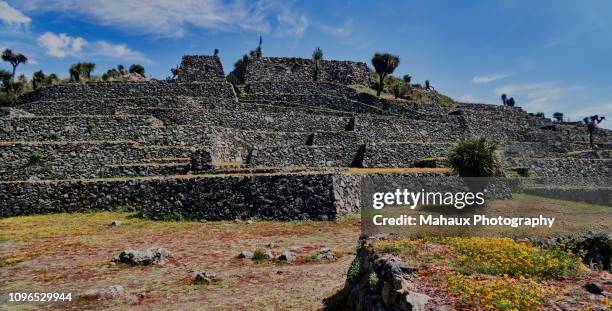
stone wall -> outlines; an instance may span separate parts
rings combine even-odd
[[[355,84],[370,85],[370,73],[369,69],[365,63],[348,61],[324,60],[318,61],[318,65],[314,60],[298,58],[272,57],[264,57],[258,60],[252,60],[247,62],[244,76],[244,80],[248,83],[253,82],[276,81],[315,81],[315,75],[318,67],[317,81],[335,82],[345,84]]]
[[[585,202],[593,204],[612,206],[612,188],[610,187],[603,188],[581,187],[572,187],[571,185],[568,187],[553,187],[547,186],[533,187],[529,187],[522,189],[523,192],[532,195],[557,199],[573,201]]]
[[[93,100],[103,98],[112,98],[168,96],[214,97],[215,98],[235,98],[235,94],[232,86],[228,83],[215,83],[211,82],[195,83],[183,83],[175,81],[162,81],[128,82],[123,81],[119,82],[100,82],[78,83],[70,83],[55,85],[38,89],[34,91],[23,94],[17,100],[18,105],[29,102],[38,101],[67,100]]]
[[[587,159],[567,158],[545,159],[547,158],[537,159],[517,159],[515,158],[508,161],[516,166],[529,168],[534,177],[539,178],[541,183],[560,185],[585,186],[585,185],[598,186],[609,186],[612,182],[612,159]]]
[[[5,141],[36,141],[59,140],[120,140],[128,138],[135,138],[133,133],[137,133],[139,128],[146,127],[159,127],[164,125],[161,121],[151,116],[83,116],[81,117],[31,117],[7,119],[0,118],[0,140]]]
[[[103,115],[126,114],[149,114],[148,109],[155,108],[178,109],[195,109],[212,106],[223,106],[227,107],[236,104],[234,98],[217,98],[176,96],[172,97],[164,96],[157,96],[154,97],[105,98],[82,100],[69,100],[39,101],[20,104],[18,108],[41,116],[66,115]]]
[[[182,218],[187,219],[229,220],[259,216],[282,220],[297,219],[335,219],[341,212],[354,211],[348,200],[336,197],[344,195],[347,191],[334,191],[334,186],[343,182],[330,174],[303,174],[299,175],[270,175],[224,176],[193,178],[164,178],[117,180],[81,181],[25,182],[21,183],[7,182],[0,182],[0,217],[32,214],[85,211],[89,209],[109,210],[124,209],[141,211],[144,216],[154,219]],[[336,205],[335,201],[344,202]]]
[[[460,117],[450,116],[449,122],[432,122],[401,118],[381,117],[359,117],[355,118],[355,131],[367,135],[372,138],[379,137],[381,141],[453,141],[468,135],[467,131]]]
[[[356,113],[381,114],[389,114],[391,113],[378,107],[368,105],[358,101],[342,97],[330,96],[322,94],[321,95],[267,94],[248,94],[243,97],[243,101],[265,103],[272,105],[277,105],[287,107],[313,107],[323,109],[329,109],[347,112]]]
[[[99,142],[70,142],[48,143],[0,143],[0,180],[54,179],[109,177],[115,177],[113,167],[119,165],[139,164],[152,162],[161,164],[169,159],[187,159],[191,148],[187,147],[172,146],[160,147],[162,146],[151,147],[141,146],[131,142]]]
[[[263,130],[295,132],[302,131],[314,131],[318,130],[329,131],[333,131],[344,130],[349,121],[349,118],[331,115],[317,114],[305,114],[298,111],[266,112],[249,111],[237,109],[229,110],[224,107],[219,107],[214,109],[199,110],[181,109],[149,109],[150,114],[163,121],[165,124],[174,125],[206,124],[239,129]]]
[[[220,60],[218,56],[196,55],[184,55],[182,59],[179,69],[177,81],[186,82],[197,82],[210,81],[221,82],[225,81],[225,75]]]
[[[254,149],[248,157],[247,162],[250,166],[261,167],[289,167],[293,166],[318,167],[350,167],[353,162],[359,148],[359,145],[350,145],[307,146],[279,147],[269,147],[258,149]]]
[[[409,143],[373,143],[365,144],[362,151],[364,155],[358,155],[358,157],[363,159],[361,163],[354,163],[355,166],[364,167],[412,167],[417,162],[425,158],[438,157],[442,156],[446,150],[452,146],[448,143],[427,143],[411,142]]]

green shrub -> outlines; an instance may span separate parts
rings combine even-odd
[[[376,288],[379,280],[375,272],[371,272],[368,279],[370,284],[371,288]]]
[[[455,104],[453,100],[449,97],[438,93],[436,93],[437,99],[438,104],[442,107],[451,108],[453,108]]]
[[[490,177],[503,175],[501,161],[497,153],[498,144],[483,138],[468,138],[460,141],[449,150],[447,157],[450,166],[463,177]]]
[[[35,164],[39,162],[44,156],[44,154],[40,151],[36,150],[31,153],[29,161],[29,164]]]
[[[360,263],[359,258],[355,258],[351,264],[347,274],[347,278],[350,280],[356,280],[361,274],[361,267]]]
[[[16,97],[12,94],[8,94],[5,92],[1,92],[0,95],[0,107],[11,107],[15,105],[15,103]]]
[[[268,259],[266,256],[266,251],[263,249],[259,248],[255,250],[253,254],[252,260],[257,261],[263,261]]]

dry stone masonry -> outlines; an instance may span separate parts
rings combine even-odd
[[[480,136],[496,139],[502,144],[508,168],[529,175],[534,193],[571,195],[587,188],[593,191],[609,191],[612,147],[610,131],[599,129],[595,134],[596,150],[590,150],[585,128],[578,125],[553,123],[549,120],[529,114],[520,108],[456,102],[450,107],[441,104],[438,92],[421,90],[421,99],[401,100],[381,99],[358,90],[371,84],[370,70],[365,63],[277,57],[268,57],[244,62],[231,73],[233,84],[236,77],[245,84],[234,86],[228,83],[218,56],[187,55],[183,57],[176,80],[161,81],[72,83],[50,86],[20,96],[14,108],[0,108],[0,216],[96,209],[133,209],[153,219],[229,219],[259,216],[281,219],[333,219],[342,214],[356,211],[360,205],[360,188],[364,181],[385,173],[380,168],[444,165],[439,159],[452,144],[463,137]],[[358,174],[349,172],[350,167],[371,168]],[[389,178],[417,178],[408,173]]]

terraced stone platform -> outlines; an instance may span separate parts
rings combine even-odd
[[[429,160],[441,157],[452,143],[464,137],[479,136],[496,139],[502,144],[508,168],[526,168],[532,187],[560,187],[567,183],[594,188],[609,188],[612,144],[610,131],[599,129],[596,135],[597,150],[589,150],[587,132],[580,126],[559,124],[529,114],[520,108],[454,102],[452,108],[441,104],[438,92],[420,89],[420,101],[381,99],[360,91],[355,85],[367,86],[371,83],[367,67],[364,63],[330,61],[322,64],[322,79],[314,81],[312,74],[313,62],[306,60],[279,58],[262,58],[232,73],[241,76],[244,84],[234,86],[227,82],[217,56],[185,56],[176,81],[106,82],[55,85],[24,94],[15,108],[2,108],[0,115],[0,207],[2,216],[96,208],[107,209],[137,209],[154,218],[175,217],[214,219],[261,216],[283,219],[330,219],[359,208],[359,183],[354,168],[363,168],[359,178],[373,174],[393,174],[410,178],[412,173],[400,169],[421,166]]]

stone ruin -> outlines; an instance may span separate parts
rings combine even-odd
[[[15,108],[3,108],[0,112],[0,213],[2,217],[51,212],[124,209],[141,211],[143,215],[156,219],[179,216],[188,219],[231,219],[258,216],[280,219],[333,219],[342,214],[359,210],[359,186],[365,177],[386,173],[379,168],[420,167],[424,160],[437,159],[452,144],[462,137],[485,136],[502,142],[508,167],[529,172],[536,182],[525,191],[542,194],[610,190],[611,131],[601,129],[596,133],[597,151],[589,151],[588,136],[584,127],[552,124],[550,120],[529,114],[520,108],[456,102],[452,108],[443,108],[436,93],[427,94],[424,101],[382,99],[356,90],[352,84],[370,85],[370,71],[365,63],[341,61],[315,61],[296,58],[262,58],[237,68],[231,75],[239,75],[245,84],[234,87],[227,81],[218,56],[184,56],[176,80],[166,81],[70,83],[46,87],[20,96]],[[392,173],[391,178],[417,181],[429,174]]]

